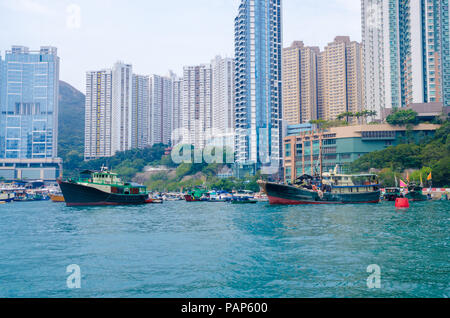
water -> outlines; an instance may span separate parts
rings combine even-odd
[[[0,297],[240,297],[450,297],[449,231],[450,221],[450,202],[434,202],[414,203],[411,209],[397,211],[390,202],[377,205],[295,206],[270,206],[264,202],[256,205],[232,205],[224,203],[201,203],[169,202],[162,205],[151,205],[135,207],[111,207],[69,208],[64,205],[50,202],[26,202],[0,205]],[[80,289],[67,289],[67,265],[79,264],[82,277]],[[381,289],[367,288],[367,268],[371,263],[381,266]]]

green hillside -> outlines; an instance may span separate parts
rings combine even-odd
[[[84,137],[85,117],[84,113],[85,103],[85,95],[64,81],[60,81],[59,90],[59,122],[58,155],[60,157],[64,160],[64,167],[70,166],[71,162],[78,161],[83,159],[84,145]]]
[[[445,121],[432,140],[417,144],[412,142],[388,148],[384,150],[372,152],[355,161],[352,165],[353,172],[366,172],[373,168],[378,169],[382,169],[381,176],[386,181],[386,185],[393,185],[394,181],[394,173],[405,175],[404,171],[408,169],[421,170],[423,175],[427,172],[432,171],[433,177],[433,184],[437,186],[450,186],[450,121]],[[417,182],[420,177],[420,173],[415,173],[413,177]]]

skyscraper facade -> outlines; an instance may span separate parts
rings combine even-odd
[[[86,77],[86,90],[85,113],[85,147],[84,156],[85,160],[90,160],[105,157],[109,157],[113,155],[112,148],[111,130],[112,118],[112,70],[102,70],[98,71],[87,72]]]
[[[1,85],[0,104],[1,111],[0,122],[0,158],[15,159],[44,159],[57,157],[58,125],[59,59],[56,47],[42,47],[37,51],[30,51],[28,47],[18,46],[13,46],[11,50],[6,51],[5,59],[2,63],[0,81]]]
[[[448,57],[448,45],[449,41],[448,26],[448,0],[362,0],[362,22],[365,69],[366,101],[367,107],[377,109],[385,107],[404,107],[414,103],[442,102],[446,104],[446,98],[450,93],[448,87],[448,68],[450,61]]]
[[[186,144],[190,144],[199,149],[204,149],[208,138],[205,134],[212,129],[212,72],[210,64],[196,66],[188,66],[184,67],[183,80],[183,92],[182,103],[183,101],[182,114],[181,133],[182,143]]]
[[[238,14],[235,20],[235,74],[236,96],[235,115],[236,127],[236,144],[235,149],[237,164],[247,164],[278,165],[281,159],[282,131],[282,86],[281,82],[282,70],[282,0],[241,0]]]
[[[320,52],[319,47],[305,47],[302,41],[294,41],[291,46],[283,49],[283,70],[282,74],[283,80],[283,90],[282,94],[283,100],[283,119],[290,125],[294,125],[306,123],[312,120],[318,119],[318,56]]]
[[[162,143],[168,145],[171,143],[172,127],[173,91],[173,83],[171,78],[155,75],[150,76],[150,123],[149,127],[150,145]]]
[[[133,74],[132,95],[133,102],[132,103],[132,148],[146,148],[149,144],[149,128],[148,130],[150,119],[150,105],[149,90],[150,80],[148,76]]]

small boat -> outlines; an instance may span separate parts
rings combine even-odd
[[[407,198],[411,201],[415,202],[422,201],[428,201],[428,197],[427,196],[423,194],[423,187],[415,184],[409,184],[408,187],[408,193],[404,196]]]
[[[101,171],[93,171],[87,170],[82,172],[78,180],[71,179],[67,181],[58,180],[59,185],[64,197],[67,206],[94,206],[117,205],[137,205],[150,203],[148,193],[146,187],[142,185],[127,183],[122,181],[117,174],[109,171],[106,167],[102,167]]]
[[[396,201],[397,198],[402,198],[403,196],[400,188],[396,187],[391,187],[393,188],[386,188],[383,196],[383,200],[385,201],[389,201],[391,202]]]
[[[7,203],[14,201],[15,195],[14,193],[8,192],[4,192],[0,193],[0,202]]]
[[[235,198],[231,200],[232,205],[233,204],[254,204],[259,203],[257,202],[259,201],[248,198]]]
[[[61,192],[57,194],[49,194],[51,201],[54,202],[58,203],[65,202],[64,197]]]
[[[374,203],[379,203],[381,192],[376,175],[371,174],[363,175],[350,175],[334,173],[330,171],[330,173],[324,173],[316,177],[305,175],[299,177],[293,185],[288,184],[260,181],[258,183],[267,195],[269,200],[270,204],[289,205],[318,204],[351,204]]]
[[[198,190],[190,191],[184,195],[186,202],[200,202],[207,201],[207,199],[204,195],[208,192],[207,191],[200,189],[196,189]]]

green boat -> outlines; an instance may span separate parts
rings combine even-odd
[[[423,187],[415,185],[416,184],[411,184],[409,185],[408,186],[408,192],[405,197],[411,201],[427,201],[428,199],[428,197],[427,196],[423,194]]]

